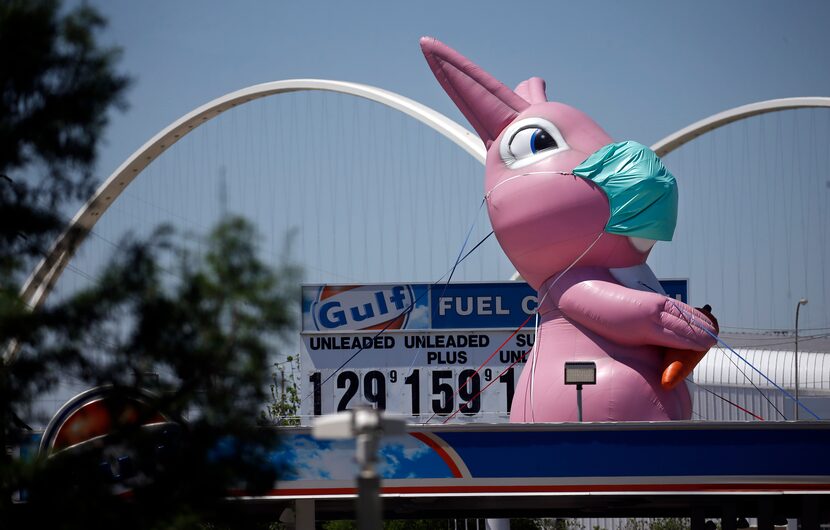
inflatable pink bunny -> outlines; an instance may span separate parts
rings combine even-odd
[[[523,278],[538,291],[540,306],[535,346],[524,367],[511,405],[512,422],[576,421],[577,415],[575,387],[564,385],[564,363],[568,361],[593,361],[597,368],[596,384],[583,390],[583,417],[585,421],[671,420],[691,418],[691,399],[684,381],[671,388],[660,383],[666,351],[686,353],[693,363],[714,344],[716,329],[707,314],[666,296],[645,261],[656,239],[671,240],[676,220],[677,194],[674,179],[651,150],[633,142],[615,143],[591,118],[570,106],[546,100],[544,80],[534,77],[522,83],[513,91],[441,41],[426,37],[420,40],[423,52],[438,81],[478,133],[487,148],[485,188],[489,217],[500,245]]]

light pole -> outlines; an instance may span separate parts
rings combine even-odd
[[[357,478],[358,494],[356,509],[358,530],[382,530],[382,514],[380,492],[380,477],[377,471],[378,451],[381,437],[385,435],[391,436],[405,434],[407,425],[401,419],[385,417],[383,411],[366,408],[359,408],[331,415],[323,416],[315,419],[312,426],[312,436],[318,439],[356,439],[356,459],[360,467]]]
[[[596,384],[596,362],[565,362],[564,384],[569,385],[576,385],[577,397],[578,421],[583,422],[582,401],[582,386],[586,384],[591,385]]]
[[[794,353],[795,371],[795,419],[799,420],[799,380],[798,357],[798,347],[799,313],[801,305],[805,305],[809,302],[806,298],[802,298],[797,302],[795,321],[795,349]]]

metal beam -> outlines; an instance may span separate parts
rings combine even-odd
[[[114,171],[75,215],[63,233],[55,240],[46,256],[37,266],[25,282],[20,295],[30,309],[35,310],[44,302],[68,263],[89,232],[120,195],[149,164],[183,137],[224,112],[257,99],[280,94],[303,91],[319,91],[341,93],[375,101],[416,119],[449,139],[483,164],[486,156],[486,149],[478,137],[449,118],[422,104],[396,93],[368,85],[333,80],[311,79],[293,79],[259,84],[230,93],[209,102],[186,114],[163,129],[132,154]],[[17,348],[13,343],[3,354],[5,361],[13,360]]]
[[[659,156],[664,156],[697,137],[731,123],[754,116],[778,111],[805,108],[815,108],[830,107],[830,97],[795,97],[762,101],[745,105],[721,112],[694,123],[662,139],[650,147]]]

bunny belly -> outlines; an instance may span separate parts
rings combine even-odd
[[[536,349],[526,363],[519,378],[511,408],[510,422],[558,422],[578,420],[576,385],[564,385],[564,362],[569,361],[594,361],[597,367],[597,385],[583,385],[583,421],[660,421],[689,419],[691,415],[691,400],[686,384],[682,383],[668,392],[660,386],[664,348],[656,346],[627,346],[614,343],[579,325],[572,323],[560,314],[545,320],[537,330]],[[533,378],[531,399],[531,374]]]

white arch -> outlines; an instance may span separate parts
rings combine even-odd
[[[762,101],[745,105],[724,111],[696,122],[665,137],[650,147],[659,156],[663,157],[688,142],[706,133],[731,123],[754,116],[789,109],[830,107],[830,97],[794,97]],[[516,272],[511,276],[511,280],[522,280],[521,274]]]
[[[830,97],[796,97],[762,101],[738,107],[724,111],[694,123],[662,139],[650,147],[657,155],[662,157],[695,138],[713,130],[742,119],[772,112],[791,109],[806,108],[830,107]]]
[[[479,137],[445,116],[424,105],[396,93],[363,84],[330,80],[308,79],[296,79],[271,82],[252,86],[228,94],[199,107],[175,121],[158,133],[122,163],[96,191],[83,207],[76,213],[66,230],[56,239],[47,255],[38,265],[26,281],[21,291],[21,297],[31,309],[37,309],[41,305],[88,232],[94,227],[100,217],[115,201],[124,189],[156,158],[180,139],[201,125],[230,109],[253,100],[277,94],[301,91],[323,91],[341,93],[372,100],[404,113],[420,121],[451,140],[483,164],[487,153]]]
[[[41,305],[87,233],[133,179],[157,157],[178,140],[205,122],[238,105],[267,96],[290,92],[315,90],[342,93],[375,101],[402,112],[420,121],[450,139],[483,164],[486,157],[486,150],[477,136],[440,113],[415,101],[395,93],[367,85],[332,80],[299,79],[273,82],[256,85],[222,96],[190,112],[161,131],[134,153],[102,184],[88,202],[77,212],[66,230],[53,244],[48,254],[38,265],[26,281],[21,291],[21,297],[32,310]],[[788,109],[830,107],[830,97],[797,97],[763,101],[727,110],[694,123],[660,140],[651,147],[659,156],[663,156],[698,136],[733,122],[753,116]],[[13,345],[3,354],[6,359],[13,357],[15,349]],[[519,279],[516,272],[511,279]]]

